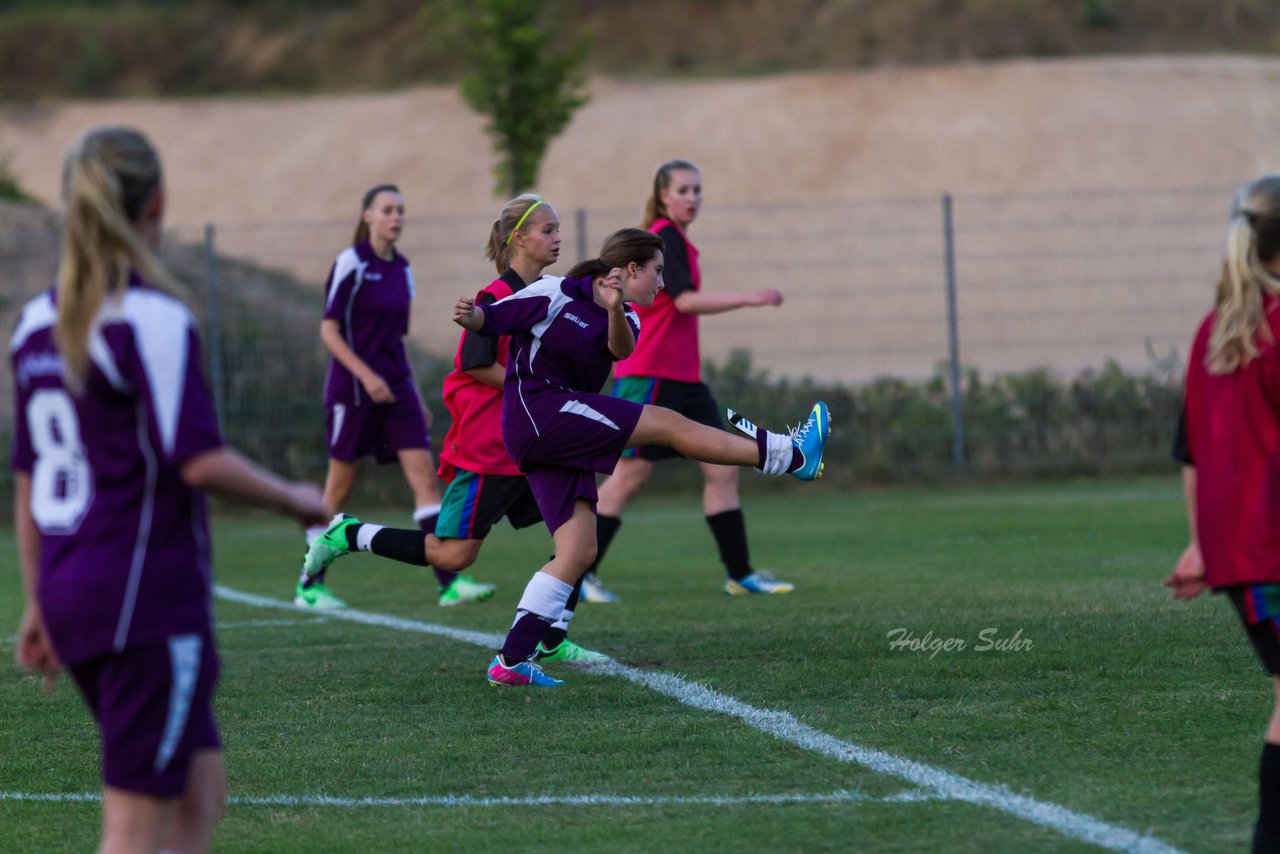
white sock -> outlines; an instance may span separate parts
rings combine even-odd
[[[764,466],[757,470],[770,475],[787,475],[795,449],[794,441],[788,436],[771,432],[766,432],[766,458]]]
[[[367,523],[362,523],[357,530],[356,541],[357,551],[367,552],[371,551],[371,546],[372,540],[377,533],[384,529],[385,526]]]
[[[565,605],[574,588],[543,571],[537,571],[527,585],[517,608],[517,621],[521,612],[530,612],[550,621],[554,620],[565,611]]]

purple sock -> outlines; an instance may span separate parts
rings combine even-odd
[[[756,438],[758,448],[759,460],[757,468],[764,469],[768,456],[768,435],[766,431],[757,427]]]
[[[439,587],[442,592],[448,589],[460,573],[443,570],[433,566],[433,570],[438,581]]]
[[[552,625],[552,621],[531,612],[522,610],[518,614],[517,619],[510,630],[500,651],[508,666],[513,666],[531,658],[538,642],[546,631]]]

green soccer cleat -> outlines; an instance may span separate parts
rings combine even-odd
[[[470,603],[475,603],[483,601],[492,597],[496,589],[495,585],[476,582],[466,575],[458,575],[451,584],[440,593],[438,603],[442,607],[448,607]]]
[[[539,641],[533,656],[533,661],[564,661],[585,664],[601,663],[611,660],[609,656],[583,647],[566,639],[550,651]]]
[[[308,578],[316,578],[338,558],[350,553],[346,531],[351,527],[361,525],[360,520],[351,515],[339,513],[333,519],[323,533],[310,544],[303,562],[303,570]]]
[[[314,582],[309,586],[305,588],[301,582],[297,585],[294,603],[295,607],[319,610],[334,610],[346,608],[346,603],[334,594],[321,582]]]

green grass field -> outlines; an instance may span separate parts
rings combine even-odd
[[[525,580],[550,551],[544,529],[494,531],[474,575],[501,585],[494,601],[440,610],[427,572],[361,555],[340,560],[329,577],[334,589],[372,619],[362,623],[223,598],[216,609],[224,671],[218,701],[233,802],[214,842],[217,851],[646,850],[1075,851],[1103,848],[1209,851],[1246,848],[1254,812],[1257,760],[1273,694],[1226,602],[1212,596],[1187,604],[1169,602],[1159,583],[1186,541],[1180,486],[1171,478],[934,489],[751,491],[745,502],[755,562],[798,584],[792,596],[742,600],[721,595],[719,561],[693,495],[646,495],[631,509],[602,575],[623,602],[580,606],[572,636],[629,667],[598,674],[550,664],[568,683],[553,691],[494,689],[482,678],[492,648],[434,633],[425,624],[498,636],[508,627]],[[6,630],[0,702],[0,847],[7,851],[89,851],[98,839],[97,801],[18,799],[16,795],[93,795],[98,789],[95,729],[68,681],[49,698],[12,664],[12,639]],[[214,531],[218,582],[230,590],[283,603],[290,600],[301,535],[267,516],[221,516]],[[0,626],[17,627],[21,600],[11,528],[0,533]],[[963,640],[966,648],[934,653],[892,646],[907,636]],[[1016,649],[980,649],[984,639],[1016,639]],[[403,525],[400,512],[368,516]],[[671,675],[662,693],[644,682]]]

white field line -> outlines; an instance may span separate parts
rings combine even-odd
[[[250,628],[280,626],[293,626],[327,622],[329,617],[317,616],[312,618],[292,619],[262,620],[234,621],[226,622],[220,621],[216,623],[216,630],[240,628]]]
[[[688,706],[733,717],[764,734],[840,761],[853,763],[918,786],[940,799],[963,801],[992,808],[1037,825],[1056,830],[1064,836],[1115,851],[1149,854],[1176,854],[1179,850],[1159,840],[1052,803],[1015,793],[1003,785],[981,783],[929,765],[840,739],[797,721],[790,713],[757,708],[707,687],[667,673],[643,671],[612,661],[582,669],[592,673],[617,676],[660,692]],[[501,646],[503,636],[353,610],[329,611],[326,616],[374,626],[445,637],[494,650]],[[291,602],[266,598],[216,585],[214,594],[223,599],[256,607],[298,611]]]
[[[365,807],[483,807],[594,806],[719,806],[850,803],[858,804],[903,803],[937,800],[935,795],[917,791],[908,791],[884,797],[873,797],[861,792],[842,790],[828,793],[795,793],[730,796],[636,796],[593,794],[579,795],[533,795],[522,797],[476,797],[464,795],[451,795],[408,797],[340,797],[320,795],[231,796],[228,801],[233,805],[302,807],[309,806],[358,808]],[[97,803],[102,797],[97,793],[0,793],[0,801],[55,803]]]

